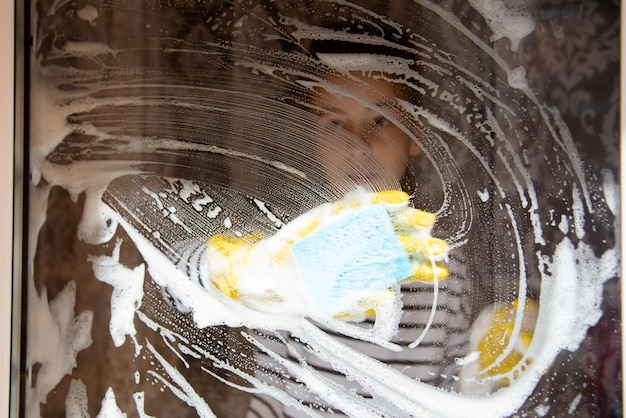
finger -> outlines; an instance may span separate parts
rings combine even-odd
[[[438,282],[444,280],[449,276],[449,272],[447,268],[438,264],[434,265],[430,264],[414,263],[413,266],[413,276],[410,277],[402,281],[402,283],[418,282],[427,283],[432,283],[436,281]]]
[[[416,236],[404,234],[399,234],[398,239],[401,245],[410,258],[420,261],[428,261],[432,260],[437,261],[442,261],[447,257],[448,251],[448,246],[447,242],[441,239],[428,236]]]
[[[224,294],[234,299],[239,297],[238,285],[239,283],[239,276],[236,270],[246,263],[246,255],[254,246],[258,242],[262,239],[262,235],[258,234],[250,235],[243,237],[237,237],[224,234],[216,234],[209,239],[207,243],[207,257],[209,265],[209,275],[214,285]]]

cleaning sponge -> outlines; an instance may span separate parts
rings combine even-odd
[[[407,254],[400,244],[386,209],[383,205],[377,204],[352,210],[336,219],[330,224],[318,229],[291,246],[291,252],[299,277],[304,283],[316,307],[326,314],[333,314],[346,310],[352,305],[365,297],[369,296],[413,275],[413,270]]]

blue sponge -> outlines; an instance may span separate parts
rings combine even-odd
[[[291,246],[292,256],[301,279],[303,280],[316,307],[324,313],[331,315],[340,313],[348,304],[356,302],[365,296],[384,289],[397,282],[412,276],[413,272],[408,256],[400,244],[386,209],[381,205],[370,205],[352,210],[340,216],[330,224],[322,227]]]

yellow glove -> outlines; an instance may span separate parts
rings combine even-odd
[[[268,239],[257,235],[240,238],[226,235],[214,235],[207,244],[207,254],[209,277],[216,287],[226,295],[252,308],[268,312],[290,312],[308,315],[315,312],[348,320],[359,320],[375,313],[381,303],[394,303],[389,293],[398,282],[414,281],[429,282],[446,278],[449,270],[437,263],[446,260],[448,249],[447,242],[429,235],[436,220],[433,214],[410,207],[410,198],[406,193],[393,190],[376,193],[358,192],[339,201],[322,205],[298,217]]]
[[[472,328],[470,339],[470,350],[478,354],[476,361],[464,368],[461,374],[460,392],[471,394],[486,394],[509,385],[517,377],[524,365],[528,365],[533,360],[525,357],[533,336],[539,308],[537,300],[525,300],[525,306],[520,310],[519,299],[509,303],[495,304],[483,311]],[[523,315],[517,330],[515,325],[517,315]]]

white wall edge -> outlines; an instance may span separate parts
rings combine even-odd
[[[0,55],[6,64],[0,68],[0,120],[0,196],[4,196],[0,211],[0,229],[2,236],[0,240],[0,330],[0,373],[2,377],[0,381],[0,411],[6,411],[5,417],[9,415],[11,365],[11,324],[12,290],[13,210],[13,190],[14,178],[13,174],[14,138],[14,68],[12,64],[14,60],[15,11],[13,2],[4,2],[1,8],[3,12],[0,16]]]

